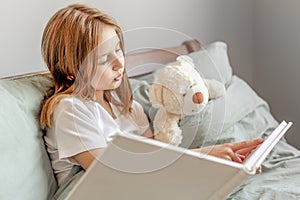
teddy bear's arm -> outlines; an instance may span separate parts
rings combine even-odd
[[[182,132],[180,128],[178,126],[178,117],[175,115],[167,114],[163,109],[159,109],[156,114],[153,122],[154,130],[154,137],[155,139],[163,142],[172,144],[177,146],[181,143],[182,139]]]

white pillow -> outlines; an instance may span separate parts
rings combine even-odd
[[[227,47],[226,43],[220,41],[216,41],[207,45],[202,46],[202,49],[196,52],[194,52],[188,55],[188,56],[192,58],[195,64],[197,70],[201,75],[202,76],[208,79],[213,79],[217,80],[221,82],[227,86],[230,82],[232,77],[232,68],[230,65],[227,52]]]

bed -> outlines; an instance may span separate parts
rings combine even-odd
[[[186,54],[192,58],[196,66],[197,71],[205,78],[218,80],[224,84],[226,88],[226,94],[224,98],[210,101],[208,105],[203,112],[194,116],[185,118],[180,122],[180,126],[183,131],[183,141],[181,146],[188,148],[194,148],[221,143],[242,141],[260,137],[266,138],[279,123],[272,115],[268,104],[264,99],[260,98],[250,86],[238,76],[233,73],[230,64],[227,52],[227,45],[223,42],[216,42],[203,46],[196,40],[184,41],[180,46],[163,49],[154,49],[143,52],[127,55],[127,70],[134,95],[134,99],[141,103],[150,121],[154,118],[151,109],[151,103],[149,102],[148,93],[149,88],[155,79],[160,68],[166,64],[175,60],[177,56]],[[250,178],[237,188],[227,199],[300,199],[300,151],[289,144],[283,138],[275,147],[262,165],[262,173],[254,176]]]
[[[248,84],[232,72],[227,53],[227,45],[223,42],[215,42],[202,46],[195,39],[181,43],[181,45],[163,49],[147,49],[141,52],[126,55],[126,67],[134,95],[134,99],[141,103],[150,121],[154,118],[148,96],[148,90],[155,79],[159,70],[168,63],[174,61],[178,55],[186,54],[194,60],[198,72],[205,78],[218,80],[226,86],[226,97],[210,101],[207,107],[199,114],[191,117],[187,117],[180,121],[180,126],[183,131],[184,137],[181,146],[188,148],[194,148],[228,142],[234,142],[268,136],[278,124],[277,120],[271,115],[268,103],[258,96]],[[54,198],[63,199],[83,173],[79,173],[62,187],[57,190],[57,186],[45,148],[42,137],[43,133],[39,126],[38,118],[40,107],[40,103],[48,89],[53,86],[48,71],[34,73],[12,77],[0,80],[1,106],[1,133],[0,148],[2,153],[0,171],[5,172],[1,174],[2,184],[0,188],[0,199],[52,199],[54,193]],[[276,146],[262,165],[262,174],[254,175],[237,188],[227,199],[300,199],[300,151],[295,148],[282,139]]]

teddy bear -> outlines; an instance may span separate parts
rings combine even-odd
[[[193,61],[190,57],[183,55],[182,56],[178,56],[175,62],[170,63],[162,68],[158,73],[158,77],[150,87],[149,92],[149,98],[153,107],[157,109],[153,122],[154,138],[157,140],[177,146],[181,144],[183,136],[182,137],[182,132],[178,125],[180,120],[189,115],[194,115],[202,111],[207,104],[209,100],[219,98],[225,94],[225,88],[222,83],[213,79],[206,79],[202,78],[195,68]]]

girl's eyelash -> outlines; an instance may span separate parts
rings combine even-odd
[[[104,65],[108,63],[109,62],[109,58],[107,56],[106,60],[102,61],[101,61],[97,64],[101,65]],[[122,48],[121,50],[120,45],[117,45],[115,51],[115,52],[119,53],[122,52]]]
[[[121,47],[120,42],[116,45],[116,50],[115,51],[117,52],[122,51]]]
[[[97,64],[101,65],[104,65],[108,63],[108,60],[104,60],[106,61],[102,61]]]

